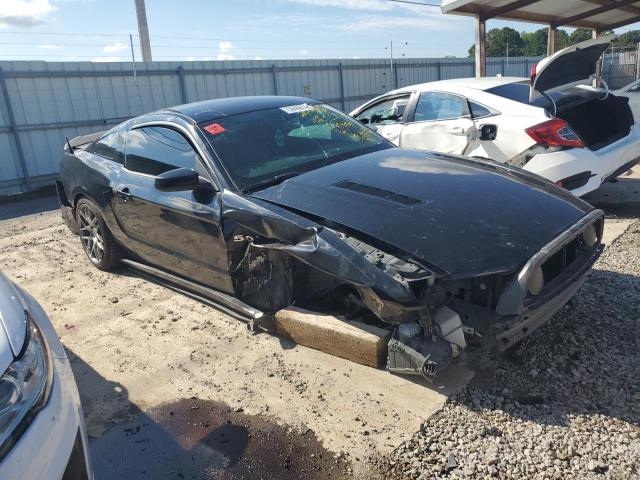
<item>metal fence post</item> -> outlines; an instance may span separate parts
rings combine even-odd
[[[27,191],[31,191],[31,181],[22,145],[16,125],[14,114],[8,89],[6,83],[5,71],[0,67],[0,87],[2,91],[4,102],[6,106],[7,114],[9,122],[9,126],[8,127],[14,138],[19,161],[22,171],[24,183]]]
[[[505,71],[506,62],[504,58],[502,60],[501,72],[502,70],[502,76],[505,76],[506,72]]]
[[[393,64],[393,68],[394,82],[395,88],[399,88],[398,73],[398,68],[396,63]]]
[[[177,70],[178,76],[179,76],[179,80],[182,102],[184,103],[188,103],[188,96],[186,87],[185,76],[184,70],[182,66],[179,66]]]
[[[272,76],[274,93],[275,95],[279,95],[279,90],[277,74],[277,68],[275,64],[272,64],[271,70],[272,72]]]
[[[344,85],[343,64],[339,63],[338,67],[339,77],[340,94],[341,108],[344,112],[346,107],[345,102],[345,90]]]
[[[437,64],[437,71],[438,75],[437,79],[440,80],[442,79],[442,62],[439,60]]]

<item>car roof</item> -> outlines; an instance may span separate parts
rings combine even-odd
[[[224,117],[234,115],[256,111],[306,103],[309,104],[317,104],[322,103],[315,100],[303,97],[287,96],[247,96],[243,97],[234,97],[208,100],[181,105],[162,110],[165,111],[177,112],[192,119],[197,123],[210,121]]]
[[[469,88],[484,91],[495,87],[518,82],[528,81],[528,79],[521,77],[486,77],[474,78],[462,78],[436,81],[399,88],[396,92],[417,91],[437,90],[442,89],[449,90],[457,88]]]

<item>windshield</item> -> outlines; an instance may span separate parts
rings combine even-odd
[[[233,115],[200,125],[226,170],[238,188],[246,191],[258,188],[285,178],[343,160],[379,150],[394,147],[388,141],[343,113],[327,105],[319,104],[303,104]]]
[[[485,90],[489,93],[518,102],[547,109],[553,108],[548,97],[542,97],[535,99],[532,103],[529,99],[530,93],[530,84],[526,81],[501,85]],[[589,100],[598,95],[596,91],[587,89],[588,87],[575,86],[566,88],[561,91],[553,92],[548,94],[558,106],[571,102],[585,100]]]

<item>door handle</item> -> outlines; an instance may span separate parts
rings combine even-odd
[[[125,187],[120,190],[116,191],[116,197],[118,197],[122,202],[126,202],[130,200],[132,196],[128,187]]]
[[[462,127],[451,127],[449,131],[452,135],[461,136],[465,136],[468,130]]]

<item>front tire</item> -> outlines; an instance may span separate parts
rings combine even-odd
[[[118,264],[121,257],[120,250],[105,224],[99,212],[99,208],[92,202],[86,198],[82,198],[77,202],[76,209],[76,218],[80,229],[79,234],[81,243],[85,252],[91,263],[99,269],[105,271],[111,270]]]

